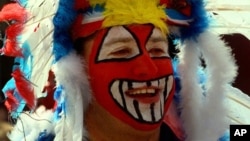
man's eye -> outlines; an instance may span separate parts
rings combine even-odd
[[[157,47],[153,48],[152,48],[148,51],[151,57],[161,57],[169,55],[167,53],[167,52],[163,49],[159,47],[160,48],[155,48]]]
[[[123,49],[116,50],[110,53],[109,56],[111,56],[117,58],[121,58],[125,57],[126,58],[131,56],[132,54],[132,49],[130,48],[121,48]]]

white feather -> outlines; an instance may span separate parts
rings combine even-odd
[[[66,122],[65,116],[63,117],[56,123],[55,127],[54,131],[55,129],[55,136],[54,141],[74,141],[73,138],[72,132],[73,130],[71,126],[67,124],[69,123]]]
[[[53,114],[52,110],[45,110],[45,107],[41,106],[33,113],[26,112],[21,114],[20,115],[18,119],[16,124],[10,134],[8,134],[8,138],[12,141],[21,141],[19,140],[28,141],[33,141],[37,139],[40,133],[46,130],[49,133],[53,132],[53,127],[54,129],[52,122],[53,118]]]
[[[225,131],[229,126],[229,124],[226,118],[228,112],[225,104],[227,88],[227,85],[232,83],[236,75],[237,69],[236,64],[235,66],[235,61],[232,56],[230,47],[226,47],[225,43],[216,35],[209,32],[205,32],[199,36],[198,41],[207,65],[207,72],[208,80],[206,85],[207,91],[206,101],[204,103],[204,107],[201,114],[202,123],[200,124],[201,128],[205,128],[208,130],[204,130],[203,133],[206,138],[201,136],[200,139],[207,141],[215,140],[219,138]]]
[[[88,105],[90,101],[91,97],[87,75],[85,73],[84,66],[82,60],[79,56],[77,56],[75,52],[71,52],[71,53],[58,61],[55,65],[53,69],[54,73],[55,73],[57,85],[61,85],[63,86],[65,91],[66,109],[66,113],[65,118],[66,122],[70,127],[73,131],[73,140],[76,141],[81,141],[83,136],[86,136],[86,130],[85,130],[83,121],[84,115],[84,111]]]
[[[234,60],[232,56],[229,48],[225,47],[224,42],[220,40],[218,36],[208,32],[204,32],[194,41],[189,40],[185,42],[186,46],[184,49],[182,61],[181,65],[182,85],[182,109],[183,107],[182,116],[183,123],[187,136],[186,141],[206,141],[217,140],[226,130],[229,126],[226,119],[227,113],[225,106],[225,99],[226,85],[232,82],[236,74],[236,68]],[[205,60],[206,64],[207,76],[208,76],[206,86],[206,96],[203,96],[202,90],[198,85],[197,77],[196,74],[197,74],[196,70],[198,65],[198,58],[201,53]],[[197,47],[201,50],[198,53]]]
[[[48,73],[51,68],[52,64],[53,56],[52,58],[53,37],[53,33],[54,27],[52,21],[58,7],[58,0],[38,0],[40,1],[34,0],[29,0],[25,8],[29,13],[28,20],[26,24],[25,23],[25,28],[22,34],[21,40],[21,44],[26,43],[28,43],[29,46],[31,51],[32,63],[30,66],[32,69],[31,77],[30,81],[34,84],[35,84],[35,92],[37,98],[42,97],[45,95],[41,93],[47,81],[48,77]]]
[[[198,67],[200,62],[199,59],[200,55],[201,55],[199,50],[196,45],[195,41],[191,40],[188,40],[184,42],[185,47],[184,45],[181,50],[180,59],[180,64],[179,68],[181,77],[181,105],[180,105],[182,109],[181,116],[181,117],[183,121],[183,126],[185,131],[188,136],[187,137],[187,141],[196,141],[195,139],[198,135],[196,134],[200,131],[198,130],[200,129],[196,128],[198,123],[200,123],[200,118],[199,118],[201,111],[203,95],[202,94],[202,90],[200,86],[199,87],[199,82],[197,74]]]

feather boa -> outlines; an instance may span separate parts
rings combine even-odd
[[[79,141],[83,139],[81,138],[86,135],[86,131],[83,126],[84,111],[89,103],[91,98],[88,81],[86,77],[87,76],[84,72],[84,66],[82,61],[79,56],[76,55],[75,52],[71,52],[69,55],[62,58],[56,63],[53,69],[54,72],[56,77],[57,86],[63,86],[64,91],[65,95],[65,111],[64,111],[61,119],[59,119],[59,124],[56,125],[56,141],[60,141],[64,138],[71,138],[75,141]],[[69,137],[59,136],[62,134],[66,133],[65,136],[70,136],[72,135],[74,137]]]
[[[196,127],[199,122],[199,112],[201,109],[200,105],[202,105],[202,90],[199,86],[198,80],[197,73],[196,74],[199,64],[199,58],[200,54],[198,48],[195,47],[195,43],[190,41],[189,46],[186,46],[182,48],[181,53],[182,53],[180,57],[180,64],[179,68],[181,80],[181,92],[180,90],[181,96],[181,110],[182,108],[181,114],[183,122],[183,126],[187,136],[187,141],[196,141],[188,138],[191,138],[189,137],[196,138],[196,133],[200,132],[199,131],[198,129],[189,127]]]
[[[183,109],[181,115],[183,122],[184,129],[186,132],[187,137],[186,141],[206,141],[217,140],[226,130],[228,123],[226,119],[227,113],[225,106],[225,99],[226,85],[232,82],[236,74],[236,69],[235,62],[230,53],[230,49],[225,46],[224,42],[220,40],[217,36],[209,32],[204,32],[195,40],[188,40],[183,43],[186,45],[183,49],[182,60],[180,66],[182,81],[182,88],[181,93],[182,97],[181,108]],[[206,72],[208,77],[205,90],[202,90],[200,86],[198,86],[198,77],[196,74],[197,66],[199,66],[199,58],[202,53],[204,58],[207,65]]]
[[[182,40],[189,39],[194,39],[197,37],[206,30],[209,26],[210,20],[207,13],[205,9],[205,0],[187,0],[187,1],[191,6],[191,15],[190,19],[192,19],[192,21],[190,22],[188,27],[181,27],[180,30],[181,33],[180,36]]]

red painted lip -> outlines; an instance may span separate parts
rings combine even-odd
[[[160,99],[160,93],[159,95],[160,89],[158,88],[148,87],[146,88],[139,88],[128,90],[124,93],[127,95],[127,96],[141,102],[142,103],[149,104],[158,102]],[[155,91],[155,93],[146,93],[134,94],[130,94],[135,91],[145,90],[146,89],[154,89]]]

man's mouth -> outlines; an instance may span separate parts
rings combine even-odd
[[[154,123],[158,122],[163,118],[164,112],[164,106],[169,94],[173,87],[173,82],[174,82],[172,74],[168,76],[162,77],[157,79],[146,81],[121,80],[116,80],[111,83],[110,92],[113,98],[118,105],[125,111],[135,119],[141,121],[141,122]]]
[[[146,104],[146,103],[150,104],[158,101],[160,97],[159,98],[159,93],[162,89],[155,87],[147,87],[143,88],[144,87],[140,88],[136,88],[129,90],[125,91],[125,93],[127,96],[139,101]]]

